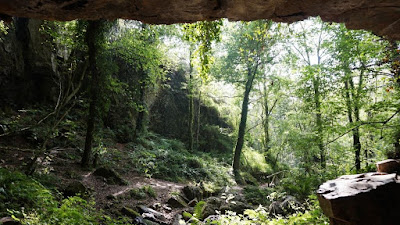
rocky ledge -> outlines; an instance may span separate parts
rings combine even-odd
[[[369,173],[353,175],[345,175],[333,180],[328,181],[321,185],[317,193],[320,204],[323,211],[330,219],[331,225],[393,225],[400,224],[400,177],[395,173],[373,172],[375,173]]]
[[[379,35],[400,40],[400,0],[381,0],[377,1],[359,0],[260,0],[195,0],[191,1],[183,0],[68,0],[0,0],[0,18],[6,19],[12,16],[25,17],[52,20],[97,19],[103,18],[108,19],[122,18],[140,20],[144,22],[158,24],[165,24],[184,22],[190,22],[202,20],[214,20],[220,18],[227,18],[231,20],[245,20],[268,19],[281,22],[292,22],[302,20],[312,16],[320,16],[325,21],[346,23],[349,28],[370,30]]]

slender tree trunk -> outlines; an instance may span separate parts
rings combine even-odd
[[[398,92],[400,91],[400,65],[399,67],[400,61],[400,54],[398,51],[400,44],[398,44],[394,41],[390,41],[390,48],[394,53],[392,61],[391,69],[395,80],[397,81],[397,85],[395,86]],[[400,158],[400,128],[397,128],[394,135],[394,144],[395,158]],[[400,110],[400,106],[396,109]]]
[[[347,75],[347,77],[344,83],[345,89],[346,103],[347,107],[349,124],[353,125],[354,121],[356,123],[360,122],[360,112],[358,100],[359,96],[359,93],[355,94],[354,85],[352,78]],[[354,164],[357,171],[360,171],[361,167],[361,161],[360,157],[361,153],[361,147],[360,136],[359,127],[355,127],[352,131],[353,141],[353,147],[355,155],[355,164]],[[360,76],[360,79],[362,79],[362,76]],[[358,85],[362,85],[361,83]],[[353,119],[353,115],[354,113],[354,117]],[[353,109],[354,106],[354,111]]]
[[[269,123],[270,111],[268,101],[268,96],[266,84],[266,81],[263,82],[264,100],[264,115],[265,117],[263,122],[264,134],[264,145],[265,153],[269,151],[270,147],[270,140],[269,127]]]
[[[145,101],[146,83],[145,81],[141,81],[140,85],[139,96],[140,94],[139,99],[141,108],[139,111],[138,116],[136,122],[135,134],[135,138],[136,138],[146,130],[146,124],[147,110],[147,106]]]
[[[353,129],[353,145],[355,152],[355,166],[357,171],[360,171],[361,169],[361,159],[360,161],[361,147],[360,136],[359,127],[357,127]],[[359,116],[359,109],[356,105],[354,110],[356,121],[357,124],[360,121]]]
[[[357,125],[360,121],[360,96],[362,87],[363,79],[363,75],[364,71],[362,69],[359,76],[359,83],[356,91],[355,86],[352,78],[349,79],[350,88],[351,88],[353,102],[354,108],[354,114],[355,122]],[[353,146],[355,153],[355,165],[356,171],[360,171],[361,169],[361,159],[360,157],[361,153],[361,149],[360,134],[359,127],[357,127],[353,129]]]
[[[197,117],[197,121],[196,124],[197,122],[196,137],[196,148],[200,147],[199,146],[200,127],[200,125],[201,117],[200,119],[201,113],[201,91],[199,91],[198,102],[197,115],[196,119]]]
[[[192,56],[192,49],[190,52],[190,61],[189,80],[188,88],[189,102],[189,106],[188,125],[189,145],[189,150],[193,150],[194,144],[194,98],[193,94],[194,90],[193,81],[193,75]]]
[[[323,125],[321,107],[321,102],[320,83],[320,79],[319,77],[313,78],[314,97],[314,101],[316,112],[316,116],[317,136],[317,142],[320,154],[320,164],[322,168],[326,168],[325,149],[323,142]]]
[[[244,183],[240,175],[240,159],[242,150],[244,143],[245,130],[246,128],[248,110],[249,100],[250,93],[252,88],[255,75],[255,71],[253,74],[253,72],[249,70],[248,73],[247,78],[244,95],[242,105],[241,113],[241,117],[239,127],[237,140],[235,148],[234,156],[233,161],[233,172],[237,183],[242,184]]]
[[[96,62],[96,58],[98,51],[99,46],[98,45],[96,35],[100,34],[101,21],[89,21],[88,24],[86,38],[86,42],[88,46],[89,65],[90,67],[91,76],[90,99],[89,113],[87,121],[87,128],[86,133],[85,146],[84,151],[82,156],[81,165],[85,167],[89,165],[91,160],[92,152],[92,145],[94,134],[96,117],[97,117],[98,94],[99,94],[98,86],[99,80],[99,72],[97,68]]]

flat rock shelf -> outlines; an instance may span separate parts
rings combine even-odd
[[[320,204],[323,211],[330,219],[331,225],[396,225],[400,224],[400,177],[395,173],[390,174],[378,172],[352,175],[345,175],[333,180],[327,181],[319,187],[317,193]]]

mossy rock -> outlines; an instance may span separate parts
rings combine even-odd
[[[182,191],[184,195],[185,195],[188,200],[192,200],[195,199],[195,198],[199,200],[203,199],[203,191],[200,187],[196,186],[185,186]]]
[[[90,193],[89,190],[82,182],[78,181],[74,181],[70,183],[69,183],[67,187],[63,190],[63,193],[65,197],[71,197],[77,195],[81,196],[82,197],[88,197]]]
[[[173,208],[183,208],[188,207],[188,205],[181,196],[177,195],[179,196],[172,196],[170,197],[172,198],[168,199],[167,204]]]
[[[130,208],[125,206],[125,207],[122,208],[121,211],[122,214],[132,218],[134,219],[134,218],[142,216],[140,215],[141,214],[136,211]]]
[[[110,168],[102,167],[100,167],[94,171],[93,175],[102,177],[106,179],[106,183],[111,184],[123,185],[127,185],[129,183],[121,177],[117,172]]]

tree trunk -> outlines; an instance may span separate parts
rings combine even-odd
[[[197,122],[196,137],[196,148],[199,148],[199,143],[200,129],[200,125],[201,117],[200,119],[201,113],[201,91],[199,91],[198,100],[197,117],[196,116],[197,120],[196,124]]]
[[[89,113],[87,121],[87,128],[86,133],[85,146],[84,151],[82,156],[81,165],[85,167],[89,165],[90,163],[92,152],[92,145],[95,127],[95,123],[97,115],[98,96],[99,92],[98,87],[99,78],[99,74],[96,63],[96,57],[98,52],[99,44],[96,40],[97,40],[96,35],[99,35],[100,31],[101,21],[89,21],[88,24],[86,38],[86,42],[88,46],[89,63],[91,75],[90,100]]]
[[[357,94],[355,96],[354,91],[355,93],[354,83],[352,79],[348,74],[344,83],[345,89],[346,103],[347,107],[349,124],[352,126],[354,122],[356,123],[360,122],[360,112],[358,100],[359,96],[359,89]],[[353,147],[355,155],[355,164],[356,171],[360,171],[361,167],[361,159],[360,161],[361,147],[360,136],[359,127],[355,127],[352,131],[353,141]],[[360,76],[360,79],[362,79],[362,76]],[[362,86],[362,83],[358,84]],[[354,109],[353,111],[353,106],[351,105],[354,105]],[[353,117],[353,112],[354,114],[354,120]]]
[[[190,64],[189,77],[188,88],[189,106],[188,125],[189,146],[189,150],[193,150],[194,142],[194,98],[193,94],[194,90],[193,83],[193,75],[192,56],[192,49],[190,52]]]
[[[252,88],[255,75],[255,71],[253,74],[249,69],[248,73],[247,78],[244,95],[242,105],[241,113],[241,117],[239,127],[237,140],[235,148],[234,156],[233,161],[233,171],[235,178],[235,179],[238,184],[242,184],[244,183],[240,175],[240,159],[242,150],[244,143],[244,139],[247,119],[248,109],[249,99],[250,93]]]
[[[363,80],[363,75],[364,71],[362,69],[360,72],[359,79],[359,83],[357,89],[358,90],[355,90],[355,86],[352,78],[350,76],[349,82],[353,95],[354,114],[355,122],[357,125],[360,121],[360,102],[359,104]],[[361,153],[361,147],[360,136],[359,127],[357,127],[353,129],[353,146],[355,153],[355,165],[356,171],[360,171],[361,169],[361,161],[360,157]]]
[[[319,88],[320,88],[320,82],[319,77],[313,77],[314,98],[314,101],[316,113],[316,117],[317,135],[317,142],[320,154],[320,164],[322,168],[326,168],[325,149],[323,142],[323,125],[321,107],[321,96]]]
[[[361,150],[361,145],[360,138],[359,127],[357,127],[353,129],[353,147],[355,151],[355,163],[356,171],[360,171],[361,169],[361,162],[360,158]],[[358,106],[355,105],[355,107],[354,114],[355,112],[356,123],[360,122],[359,115],[359,110]]]
[[[136,119],[135,138],[136,138],[141,134],[145,132],[146,128],[147,107],[145,100],[146,84],[146,83],[143,78],[140,84],[139,97],[140,105],[141,109],[139,110],[137,120]]]
[[[264,115],[265,117],[263,122],[264,134],[264,145],[265,153],[267,153],[269,151],[270,147],[270,140],[269,127],[269,123],[270,111],[268,101],[268,95],[267,91],[266,82],[265,80],[263,84],[264,94]]]
[[[400,65],[399,67],[400,61],[400,54],[398,51],[400,44],[396,43],[395,41],[391,41],[390,43],[390,47],[394,54],[393,56],[391,68],[394,78],[397,82],[396,88],[398,93],[399,93],[400,89]],[[400,158],[400,128],[397,128],[394,135],[394,144],[395,158]],[[396,109],[400,110],[400,106]]]

